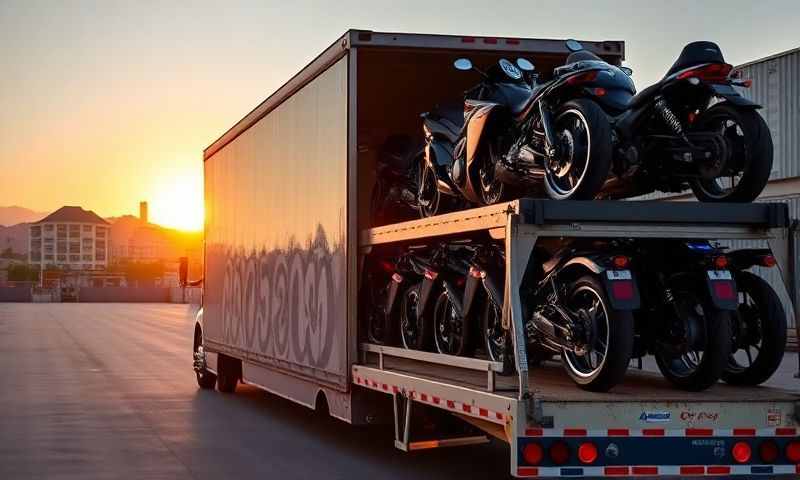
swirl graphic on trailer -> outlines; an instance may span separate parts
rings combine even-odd
[[[224,343],[271,358],[289,362],[294,367],[310,367],[339,375],[343,374],[344,363],[343,340],[346,329],[346,291],[345,254],[342,241],[330,248],[323,230],[320,226],[315,237],[303,247],[292,241],[286,250],[262,251],[258,254],[227,254],[222,295],[222,334]]]

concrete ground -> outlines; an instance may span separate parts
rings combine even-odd
[[[393,448],[390,428],[358,428],[317,415],[307,409],[249,387],[239,387],[236,396],[198,390],[191,367],[192,313],[186,305],[158,304],[0,304],[0,479],[182,479],[187,478],[336,479],[355,478],[388,479],[506,478],[508,470],[508,449],[503,443],[405,454]],[[792,376],[797,369],[797,355],[787,356],[786,363],[770,384],[791,389],[800,385]]]

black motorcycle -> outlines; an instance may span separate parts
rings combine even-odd
[[[633,358],[640,358],[652,352],[661,373],[672,383],[685,390],[698,391],[706,389],[718,381],[724,373],[731,354],[733,318],[738,306],[737,285],[723,255],[707,242],[659,239],[649,240],[629,240],[627,248],[639,280],[642,297],[642,307],[635,315],[636,327]]]
[[[731,356],[722,378],[728,383],[738,385],[758,385],[769,379],[779,367],[784,355],[787,338],[787,323],[785,311],[779,297],[769,284],[759,276],[745,270],[755,266],[767,268],[774,267],[776,263],[770,251],[765,249],[743,249],[726,253],[738,290],[739,302],[732,327],[733,345]]]
[[[440,108],[422,115],[426,143],[423,164],[420,169],[418,200],[421,215],[427,217],[459,208],[464,205],[486,205],[495,203],[512,195],[510,189],[524,194],[543,187],[550,197],[556,199],[593,199],[607,177],[611,158],[611,136],[609,123],[605,115],[592,99],[581,97],[586,84],[607,68],[608,64],[589,65],[584,68],[555,69],[553,80],[540,83],[532,62],[521,58],[514,63],[504,58],[484,72],[473,66],[470,60],[461,58],[455,61],[455,69],[476,71],[484,78],[480,84],[465,93],[465,103],[454,108]]]
[[[560,354],[563,366],[574,382],[584,389],[595,391],[607,391],[622,381],[631,357],[634,338],[634,323],[633,310],[639,307],[639,295],[633,272],[628,267],[629,259],[605,248],[599,249],[583,242],[576,242],[552,253],[544,249],[537,249],[526,271],[521,289],[529,355],[533,359]]]
[[[408,136],[398,135],[393,135],[386,140],[379,151],[376,167],[376,180],[371,194],[370,207],[370,216],[371,226],[378,226],[412,219],[418,217],[419,207],[417,200],[419,173],[419,160],[424,154],[423,146]]]
[[[688,44],[662,80],[636,94],[630,69],[613,67],[603,69],[590,81],[584,83],[583,96],[597,103],[606,112],[613,127],[613,149],[612,174],[603,187],[600,197],[613,199],[642,195],[653,191],[680,192],[690,188],[699,200],[710,202],[750,202],[760,194],[768,181],[773,161],[773,147],[770,132],[764,120],[756,111],[760,106],[740,95],[734,87],[750,87],[750,81],[740,81],[730,75],[732,66],[725,62],[719,47],[715,43],[702,41]],[[583,70],[607,63],[575,42],[569,45],[576,50],[570,57],[571,64],[565,68]]]

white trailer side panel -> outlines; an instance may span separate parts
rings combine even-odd
[[[205,161],[206,257],[204,336],[210,350],[228,353],[252,363],[278,370],[342,391],[348,389],[348,367],[346,360],[347,308],[346,304],[347,212],[347,95],[348,57],[344,56],[331,66]]]

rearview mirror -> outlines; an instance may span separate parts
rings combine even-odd
[[[470,60],[465,58],[460,58],[456,60],[455,59],[454,66],[457,70],[466,71],[470,70],[474,67],[473,66]]]
[[[567,48],[572,52],[574,52],[579,51],[584,49],[581,43],[573,39],[570,39],[565,42]]]
[[[619,66],[620,70],[628,76],[632,76],[633,72],[633,70],[629,67],[623,66]]]
[[[534,71],[535,69],[534,65],[528,60],[524,58],[519,58],[515,61],[517,65],[521,70],[531,72],[529,71]]]

